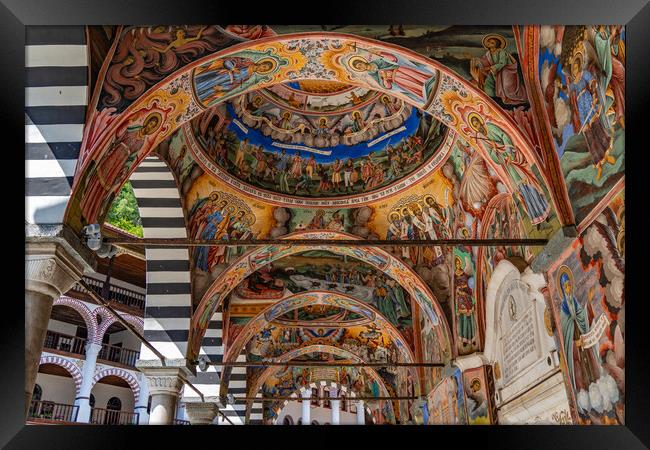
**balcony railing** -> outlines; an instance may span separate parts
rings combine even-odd
[[[78,406],[74,405],[63,404],[47,401],[32,400],[28,414],[28,418],[33,419],[43,419],[64,422],[74,422],[77,420]]]
[[[83,338],[68,335],[48,330],[47,330],[44,348],[53,350],[57,350],[84,356],[86,353],[86,346],[87,340]],[[97,357],[102,360],[114,362],[131,367],[135,367],[135,363],[139,357],[139,352],[137,351],[107,344],[102,344],[102,347]]]
[[[119,363],[131,367],[135,367],[135,363],[139,357],[139,352],[121,347],[113,346],[107,344],[103,344],[101,349],[98,355],[98,359],[100,359]]]
[[[93,408],[91,411],[90,423],[101,425],[137,425],[139,422],[139,413],[135,413],[123,411],[119,411],[97,408]]]
[[[145,306],[145,295],[131,290],[119,287],[111,284],[110,289],[109,300],[128,307],[143,311]],[[104,281],[84,276],[83,279],[91,288],[96,294],[101,295],[104,285]],[[83,293],[87,293],[86,289],[76,282],[71,290]]]
[[[60,333],[49,330],[47,330],[46,337],[44,344],[44,348],[63,351],[70,353],[81,355],[85,355],[86,351],[86,339],[81,338]]]

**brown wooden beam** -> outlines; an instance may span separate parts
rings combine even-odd
[[[376,247],[423,246],[506,246],[544,246],[548,243],[548,239],[537,238],[533,239],[449,239],[427,240],[380,240],[348,239],[342,240],[320,239],[263,239],[225,240],[205,240],[178,238],[145,238],[141,239],[113,238],[104,238],[105,243],[115,245],[135,245],[157,247],[179,247],[215,246],[240,247],[274,245],[315,246],[353,246]]]

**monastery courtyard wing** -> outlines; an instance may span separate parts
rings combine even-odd
[[[457,26],[156,25],[148,26],[26,27],[26,334],[25,415],[28,423],[69,424],[260,425],[625,424],[625,26]]]

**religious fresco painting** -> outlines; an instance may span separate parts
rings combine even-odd
[[[572,200],[577,223],[581,222],[624,174],[625,122],[625,28],[621,26],[542,26],[539,31],[540,51],[539,77],[546,104],[547,114],[569,195]]]
[[[463,372],[463,384],[465,399],[465,403],[467,410],[467,419],[469,425],[488,425],[493,423],[492,415],[491,398],[488,390],[486,369],[483,366],[478,368],[470,369]]]
[[[453,280],[453,291],[455,306],[455,333],[457,341],[457,350],[459,354],[470,354],[480,348],[478,324],[476,288],[476,265],[474,261],[474,256],[470,248],[456,247],[453,250],[454,265]]]
[[[596,220],[579,238],[549,274],[549,283],[558,340],[561,344],[568,389],[573,399],[574,422],[585,424],[625,424],[625,418],[625,351],[624,252],[624,193],[622,190],[610,203]]]
[[[428,425],[460,425],[467,424],[467,416],[465,410],[465,396],[462,381],[462,373],[459,369],[455,369],[452,375],[446,377],[427,395],[428,421]]]
[[[528,105],[518,57],[518,51],[512,27],[478,26],[386,25],[331,25],[321,26],[299,25],[279,25],[272,28],[279,34],[303,32],[327,31],[357,35],[378,40],[408,48],[445,65],[499,101],[501,106]]]
[[[312,115],[294,113],[257,95],[249,104],[235,105],[227,104],[219,115],[233,117],[227,127],[216,132],[209,127],[204,134],[197,137],[208,159],[246,184],[251,184],[260,190],[303,197],[333,197],[372,192],[377,189],[394,183],[407,176],[431,157],[445,139],[445,127],[402,102],[398,107],[390,104],[387,96],[383,95],[380,100],[363,108],[333,116],[320,113]]]
[[[395,328],[401,332],[411,348],[414,349],[414,335],[412,321],[412,302],[408,293],[394,280],[370,266],[355,259],[337,255],[324,251],[314,251],[287,257],[263,267],[244,280],[234,291],[236,297],[244,299],[259,299],[266,300],[283,298],[287,295],[316,290],[325,290],[351,296],[371,306],[384,316]]]
[[[96,223],[109,236],[131,237],[102,223],[125,184],[132,184],[128,199],[139,208],[144,238],[166,241],[118,245],[112,276],[98,263],[99,278],[121,280],[124,254],[141,260],[143,333],[166,358],[228,363],[202,369],[188,379],[202,393],[194,399],[186,387],[179,398],[192,423],[196,398],[219,399],[219,409],[235,424],[281,424],[290,403],[302,411],[302,394],[311,391],[310,410],[336,417],[329,394],[342,386],[350,406],[355,396],[363,398],[362,414],[353,415],[357,423],[478,425],[528,423],[625,424],[625,154],[625,28],[617,25],[541,26],[370,25],[153,25],[96,27],[89,31],[90,98],[69,198],[60,213],[63,224],[81,237]],[[557,344],[552,353],[524,360],[516,350],[530,345],[491,338],[496,335],[540,337]],[[522,303],[543,328],[527,334],[521,331],[512,292],[490,288],[519,286]],[[142,380],[155,375],[155,355],[142,346]],[[530,245],[529,238],[555,243],[556,233],[573,236],[559,245]],[[516,366],[517,381],[503,386],[502,373]],[[505,330],[495,317],[510,317],[513,329]],[[505,299],[498,312],[494,298]]]

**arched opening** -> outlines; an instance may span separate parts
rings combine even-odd
[[[108,199],[114,197],[130,172],[156,145],[180,126],[202,112],[225,101],[248,92],[296,80],[295,74],[306,70],[304,66],[330,67],[329,70],[311,70],[297,78],[325,82],[336,81],[350,85],[363,87],[393,96],[427,112],[465,137],[472,137],[475,125],[470,119],[477,113],[505,132],[530,166],[536,163],[536,157],[528,138],[518,129],[515,121],[487,95],[441,63],[410,50],[389,45],[381,41],[342,34],[325,32],[318,34],[300,34],[269,37],[240,44],[233,48],[217,51],[206,58],[183,67],[148,91],[134,102],[126,105],[124,110],[105,132],[90,133],[94,137],[85,142],[86,146],[93,149],[81,162],[83,172],[76,183],[66,215],[68,222],[76,213],[81,202],[81,222],[93,223],[107,214]],[[146,132],[136,139],[141,150],[129,162],[128,169],[121,172],[112,186],[105,187],[87,179],[97,166],[101,166],[109,145],[130,126],[139,125],[147,123]],[[258,64],[264,75],[251,78],[248,74],[239,83],[233,84],[223,81],[229,79],[224,68],[224,60],[234,57],[241,58],[242,68]],[[193,90],[194,101],[182,101],[179,106],[168,108],[160,103],[160,98],[178,90],[177,85],[182,76],[193,80],[185,90]],[[413,83],[402,84],[399,77],[389,84],[377,80],[381,77],[376,69],[372,70],[373,64],[394,64],[411,79]],[[292,40],[300,42],[300,46],[316,45],[329,51],[323,51],[295,60]],[[97,194],[92,202],[82,202],[80,194],[83,190]],[[508,179],[507,170],[493,163],[494,169]],[[478,142],[469,142],[484,154],[489,151]],[[172,117],[184,117],[182,121],[171,121]],[[259,55],[251,60],[250,54]],[[337,75],[332,81],[332,73]]]
[[[106,375],[99,379],[92,388],[92,394],[95,399],[95,406],[92,407],[91,414],[90,423],[101,425],[117,425],[138,424],[138,414],[134,413],[135,399],[131,384],[121,376],[113,375]]]
[[[98,355],[98,360],[106,361],[111,364],[127,368],[134,368],[135,364],[139,357],[141,342],[133,333],[118,321],[113,321],[103,334],[102,339],[102,347]]]
[[[341,425],[356,425],[360,423],[355,409],[343,408],[344,399],[352,399],[359,394],[345,388],[330,380],[318,380],[312,383],[312,387],[303,387],[290,395],[291,399],[286,401],[277,403],[273,407],[275,418],[272,423],[279,425],[286,424],[288,418],[300,417],[299,422],[306,420],[304,416],[305,411],[303,401],[309,401],[309,415],[308,419],[312,425],[331,425],[335,419]],[[311,398],[304,399],[303,391],[311,392]],[[330,397],[341,398],[338,400],[330,400]],[[333,412],[335,407],[339,412]],[[373,408],[378,406],[374,404]]]
[[[44,350],[81,358],[86,354],[86,347],[89,337],[89,330],[90,328],[91,339],[94,327],[92,319],[86,307],[80,302],[76,302],[67,304],[54,304],[48,325],[44,346]]]
[[[295,247],[290,244],[292,238],[302,238],[359,239],[358,237],[339,232],[328,232],[325,237],[322,233],[312,232],[297,232],[284,237],[287,241],[287,245],[262,247],[249,251],[234,263],[232,267],[243,266],[235,270],[226,270],[214,281],[201,300],[193,316],[190,343],[188,356],[195,358],[211,316],[226,296],[248,276],[272,262],[294,254],[312,250],[319,250],[319,246],[305,246]],[[344,247],[328,246],[327,251],[332,253],[355,258],[381,271],[398,282],[405,292],[412,296],[417,304],[434,325],[435,335],[440,347],[447,358],[451,357],[450,338],[449,327],[439,304],[429,288],[414,271],[392,255],[380,249],[368,247]]]
[[[117,397],[111,397],[108,401],[106,405],[106,416],[104,424],[111,425],[119,424],[120,418],[119,412],[120,412],[122,408],[122,404],[121,400]]]
[[[29,409],[29,419],[42,419],[47,421],[70,422],[76,422],[77,408],[74,404],[81,380],[81,374],[77,366],[65,360],[42,363],[39,367],[34,392]]]

